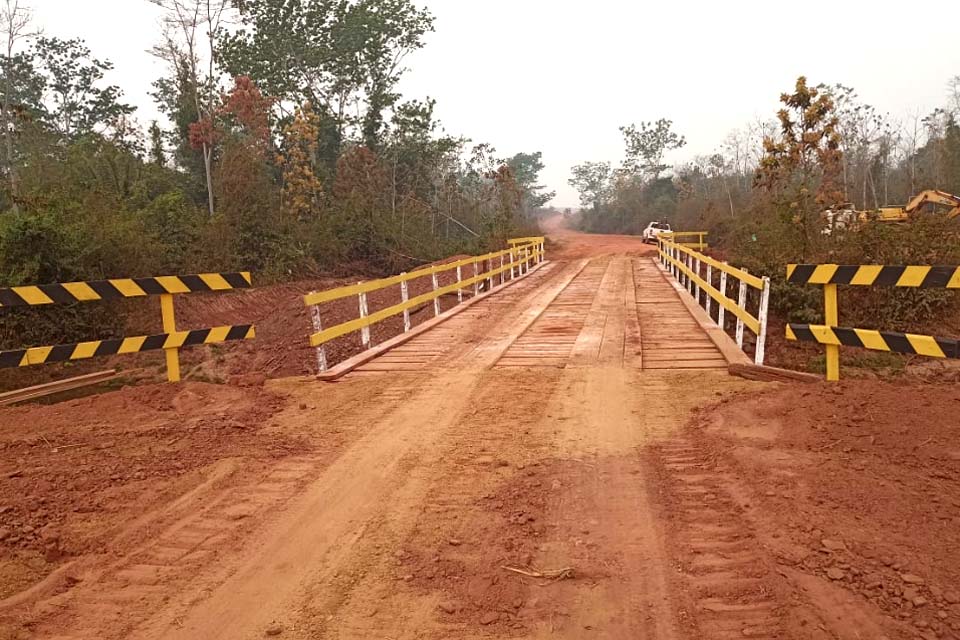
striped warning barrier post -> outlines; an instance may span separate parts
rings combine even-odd
[[[122,279],[0,288],[0,307],[53,305],[141,297],[156,295],[221,291],[248,288],[252,286],[250,273],[221,273]]]
[[[825,344],[827,379],[833,382],[840,379],[840,357],[839,350],[841,346],[857,347],[872,350],[940,358],[960,358],[960,341],[926,335],[839,327],[839,285],[934,289],[960,289],[960,265],[847,265],[825,264],[789,264],[787,268],[787,282],[794,284],[820,285],[824,287],[825,321],[824,325],[788,324],[786,328],[787,340]]]
[[[196,345],[221,343],[231,341],[255,339],[255,328],[251,325],[239,325],[218,327],[147,336],[142,336],[84,342],[71,344],[6,351],[0,351],[0,368],[20,367],[78,360],[99,357],[165,349],[177,349]]]
[[[129,278],[0,288],[0,308],[32,307],[156,296],[160,298],[161,313],[164,333],[150,336],[140,336],[82,342],[78,343],[0,351],[0,368],[20,367],[155,350],[165,350],[169,382],[180,381],[179,349],[192,346],[255,339],[255,328],[251,325],[226,326],[180,331],[176,327],[174,304],[174,295],[207,292],[217,292],[252,288],[251,274],[247,272],[236,272],[138,278]]]
[[[912,334],[820,325],[798,324],[787,324],[787,338],[791,340],[811,342],[827,345],[857,347],[872,350],[940,358],[960,359],[960,340],[933,337],[928,335]]]
[[[788,265],[787,281],[794,284],[812,284],[821,285],[836,284],[860,286],[880,286],[922,288],[941,288],[960,289],[960,266],[911,266],[808,264]]]

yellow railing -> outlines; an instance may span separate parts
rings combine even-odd
[[[960,340],[925,335],[839,327],[839,303],[838,286],[876,286],[933,289],[960,289],[960,266],[884,265],[788,264],[787,269],[787,283],[819,285],[824,287],[824,325],[788,324],[786,328],[787,340],[814,342],[826,345],[826,377],[828,381],[838,381],[840,377],[840,346],[850,346],[874,350],[941,358],[960,359]]]
[[[765,356],[765,340],[767,327],[770,290],[770,278],[753,276],[747,270],[734,267],[703,254],[683,244],[675,242],[662,233],[659,238],[659,254],[661,262],[670,272],[706,310],[707,314],[713,319],[712,310],[713,302],[717,303],[717,323],[721,328],[725,328],[725,313],[729,311],[736,319],[736,343],[743,349],[745,327],[757,336],[754,356],[756,364],[763,364]],[[759,291],[760,295],[757,316],[752,315],[748,310],[748,287]],[[729,277],[739,281],[736,300],[727,296],[728,282]],[[714,286],[714,272],[718,274],[718,286]],[[686,233],[673,233],[672,237],[682,236]]]
[[[682,246],[700,251],[709,248],[706,239],[708,232],[704,231],[692,231],[690,232],[666,232],[659,234],[666,240],[672,241]],[[685,238],[697,238],[694,242]]]
[[[370,326],[403,313],[405,333],[411,330],[410,311],[425,303],[433,302],[435,316],[441,315],[440,297],[456,293],[458,302],[462,302],[466,290],[472,288],[474,296],[480,295],[481,287],[488,291],[494,290],[496,277],[501,284],[525,275],[535,266],[544,261],[544,237],[534,237],[508,240],[512,248],[437,265],[433,265],[411,272],[310,294],[304,297],[305,305],[311,308],[314,332],[310,337],[310,344],[317,349],[318,367],[321,372],[326,371],[328,366],[324,345],[332,340],[357,331],[361,331],[361,344],[365,349],[371,346]],[[358,296],[359,317],[324,329],[319,305],[353,296]],[[367,294],[396,285],[400,286],[400,302],[373,313],[369,312]],[[410,281],[426,277],[432,278],[432,291],[410,298],[408,285]],[[440,287],[438,274],[456,270],[456,283]],[[463,267],[472,267],[472,274],[464,278]],[[481,273],[480,265],[485,262],[487,270]]]

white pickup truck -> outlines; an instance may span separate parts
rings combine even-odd
[[[645,243],[653,244],[657,242],[657,237],[662,233],[669,233],[673,231],[669,223],[663,222],[657,222],[655,221],[650,223],[643,232],[642,236]]]

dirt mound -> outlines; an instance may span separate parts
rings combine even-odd
[[[889,616],[912,626],[914,632],[938,637],[960,628],[960,527],[960,448],[956,441],[956,417],[960,408],[960,388],[954,385],[849,381],[840,384],[783,388],[773,392],[737,396],[701,413],[694,429],[703,445],[735,472],[741,487],[749,488],[738,506],[756,523],[764,542],[790,569],[843,588],[872,603]]]
[[[304,449],[300,441],[262,431],[283,403],[281,398],[258,387],[246,388],[196,383],[177,385],[150,385],[44,406],[29,406],[0,409],[0,422],[5,426],[0,436],[0,544],[5,559],[0,563],[0,599],[46,573],[66,559],[101,548],[123,524],[190,487],[197,479],[190,476],[218,459],[240,456],[271,460]]]

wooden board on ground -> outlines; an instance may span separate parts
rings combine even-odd
[[[0,406],[4,406],[48,396],[67,391],[94,385],[117,377],[116,369],[99,372],[43,384],[0,394]]]
[[[822,377],[812,374],[767,366],[751,364],[732,364],[727,368],[730,374],[752,380],[765,381],[816,383],[822,381]]]

